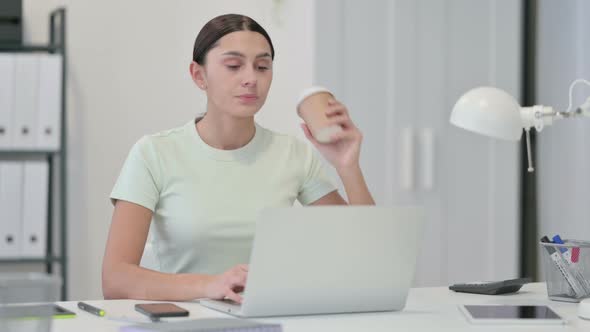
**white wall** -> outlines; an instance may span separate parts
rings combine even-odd
[[[25,41],[47,43],[48,13],[59,4],[67,7],[68,96],[69,156],[68,160],[69,188],[68,214],[69,218],[70,299],[101,298],[101,262],[112,211],[108,196],[130,147],[142,135],[184,124],[204,107],[205,96],[194,87],[188,73],[194,40],[201,27],[214,16],[231,12],[249,15],[260,23],[270,34],[276,50],[274,81],[266,104],[258,117],[259,123],[270,128],[302,137],[294,110],[294,102],[300,90],[312,83],[313,17],[313,0],[254,0],[178,1],[105,0],[101,1],[81,0],[56,1],[42,0],[24,0]]]
[[[590,196],[590,155],[587,150],[590,143],[590,119],[575,119],[556,122],[553,126],[545,128],[538,136],[537,174],[538,182],[539,238],[544,235],[551,237],[555,234],[560,234],[564,238],[590,240],[590,206],[587,201]],[[560,111],[565,111],[568,105],[568,90],[571,83],[578,78],[590,79],[590,21],[587,16],[590,11],[590,2],[586,0],[559,2],[548,0],[540,0],[538,24],[537,103],[551,106]],[[580,105],[590,94],[590,87],[580,84],[574,89],[573,107]]]
[[[414,285],[423,286],[445,285],[455,282],[508,279],[518,275],[518,145],[512,142],[497,141],[451,126],[449,120],[452,107],[462,94],[476,86],[491,85],[504,89],[518,98],[520,78],[520,45],[521,7],[518,1],[426,0],[324,0],[316,2],[317,58],[315,77],[318,83],[329,86],[348,106],[353,118],[365,136],[361,161],[368,183],[379,205],[424,205],[427,214],[426,227]],[[431,133],[433,139],[430,150],[424,142]]]

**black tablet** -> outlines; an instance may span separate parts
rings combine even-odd
[[[460,308],[471,323],[478,324],[554,324],[558,325],[565,324],[565,320],[549,307],[544,305],[462,305]]]

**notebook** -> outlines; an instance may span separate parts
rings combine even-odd
[[[244,331],[251,332],[282,332],[282,326],[279,324],[270,324],[262,323],[250,320],[226,318],[203,318],[205,319],[187,320],[173,322],[151,323],[140,324],[129,326],[121,327],[119,332],[240,332]]]
[[[75,313],[60,306],[52,303],[45,304],[18,304],[0,305],[0,319],[5,318],[11,319],[12,318],[17,318],[34,319],[46,317],[51,317],[55,319],[68,318],[73,318],[77,315]]]

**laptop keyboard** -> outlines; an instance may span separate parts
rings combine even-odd
[[[222,299],[224,300],[219,300],[221,301],[228,304],[239,306],[241,304],[233,300],[229,299]]]

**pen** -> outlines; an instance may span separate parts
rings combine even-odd
[[[87,312],[98,316],[103,317],[105,316],[105,311],[96,307],[90,305],[83,302],[78,302],[78,307],[83,310]]]

